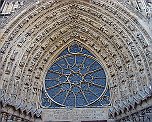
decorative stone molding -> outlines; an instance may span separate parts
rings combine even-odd
[[[121,115],[121,113],[125,113],[126,110],[129,110],[127,111],[131,110],[132,107],[132,109],[136,108],[137,105],[141,105],[142,103],[143,102],[144,102],[152,96],[152,90],[150,88],[146,87],[142,90],[144,91],[139,91],[136,95],[132,96],[127,99],[123,101],[118,101],[118,103],[116,103],[116,106],[112,106],[114,107],[109,110],[110,111],[109,115],[110,113],[110,116],[114,118],[115,117]]]
[[[151,96],[151,85],[152,73],[151,75],[152,67],[152,40],[149,34],[134,15],[129,11],[123,8],[118,3],[111,0],[107,1],[98,1],[94,0],[88,1],[83,0],[79,1],[78,0],[54,1],[42,0],[42,1],[34,4],[28,7],[14,19],[9,23],[8,27],[5,27],[4,32],[1,37],[2,45],[0,51],[0,59],[1,63],[0,68],[0,79],[1,81],[0,88],[4,90],[5,95],[2,96],[1,100],[4,106],[11,103],[14,98],[12,98],[12,94],[16,96],[16,98],[21,98],[21,100],[17,102],[19,104],[13,104],[17,110],[20,109],[34,115],[39,116],[39,110],[41,102],[40,96],[43,85],[44,76],[53,59],[69,44],[73,41],[76,40],[85,45],[88,49],[92,51],[103,64],[107,74],[108,80],[108,85],[110,86],[112,105],[111,114],[115,116],[116,112],[119,117],[120,110],[122,112],[131,106],[134,107],[134,105],[144,101]]]
[[[121,1],[123,0],[118,0],[119,2],[129,9],[140,17],[144,17],[149,20],[151,20],[152,16],[152,2],[149,0],[141,0],[135,1],[131,0],[127,0]]]
[[[0,102],[2,106],[1,111],[2,109],[2,114],[6,112],[5,109],[2,108],[6,108],[4,107],[8,106],[12,107],[15,111],[21,111],[21,113],[26,113],[27,115],[25,116],[32,115],[32,117],[39,118],[41,118],[42,110],[40,109],[36,109],[36,107],[31,103],[27,103],[21,99],[15,98],[17,97],[13,97],[9,95],[7,95],[1,88],[0,93]]]
[[[142,110],[132,114],[129,116],[124,117],[120,119],[116,120],[116,122],[131,122],[129,121],[133,122],[131,121],[136,122],[151,122],[152,120],[152,107],[148,107],[148,108]]]

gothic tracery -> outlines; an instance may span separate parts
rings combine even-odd
[[[0,99],[3,106],[10,105],[15,106],[16,110],[26,111],[27,115],[30,114],[40,117],[41,115],[40,98],[46,73],[54,56],[55,58],[63,48],[74,39],[79,40],[83,45],[87,45],[101,61],[107,72],[108,80],[108,84],[110,88],[112,106],[109,110],[109,115],[113,118],[119,118],[119,115],[126,116],[124,113],[131,108],[135,108],[137,105],[141,106],[143,101],[147,100],[147,107],[151,106],[150,96],[151,98],[152,60],[152,43],[151,34],[148,29],[143,26],[140,19],[132,14],[128,9],[124,8],[115,1],[110,0],[106,1],[88,0],[64,0],[66,1],[58,0],[54,1],[42,0],[28,7],[7,25],[1,35],[1,42],[0,59],[1,63],[0,68],[0,73],[1,85],[0,83],[1,94]]]

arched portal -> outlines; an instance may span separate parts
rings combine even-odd
[[[95,95],[98,99],[91,97],[94,101],[92,102],[85,103],[87,100],[80,106],[79,113],[88,113],[87,115],[83,114],[78,114],[78,121],[82,120],[109,119],[110,117],[114,119],[121,119],[130,114],[130,111],[134,113],[143,109],[151,106],[151,98],[152,60],[151,62],[152,56],[151,47],[152,43],[149,30],[141,23],[147,20],[143,20],[126,8],[123,8],[121,2],[109,0],[107,1],[103,0],[99,1],[95,0],[64,0],[66,1],[58,0],[41,0],[24,8],[24,10],[17,15],[2,29],[0,47],[0,62],[1,60],[0,71],[1,107],[5,113],[9,113],[13,114],[15,110],[17,116],[22,119],[26,118],[27,121],[38,121],[37,119],[48,121],[55,120],[56,115],[59,117],[56,120],[67,120],[63,117],[73,117],[74,113],[79,112],[74,109],[71,113],[71,106],[79,106],[76,101],[71,104],[69,109],[47,109],[41,106],[41,95],[44,90],[47,95],[47,100],[51,100],[62,108],[63,107],[69,105],[64,103],[65,96],[60,102],[60,99],[56,100],[52,94],[55,91],[49,92],[46,80],[49,67],[54,66],[54,63],[60,60],[59,56],[68,48],[73,40],[77,40],[78,44],[90,52],[90,58],[96,61],[101,65],[102,65],[106,75],[106,87],[109,86],[111,106],[105,107],[93,105],[93,108],[80,108],[83,106],[92,104],[102,98],[102,93],[106,92],[99,90],[101,96]],[[87,78],[82,77],[82,73],[78,73],[71,69],[70,75],[65,78],[69,83],[71,89],[76,85]],[[90,75],[91,81],[87,84],[91,89],[91,83],[93,83],[94,76]],[[66,83],[58,84],[61,88]],[[61,118],[59,113],[65,113]],[[75,84],[75,76],[78,80]],[[25,116],[21,116],[20,111]],[[63,77],[66,74],[62,72]],[[53,119],[48,117],[50,116],[55,118]],[[52,102],[47,104],[50,106]],[[68,119],[71,121],[76,121],[74,120]],[[95,87],[98,88],[99,84]],[[61,65],[64,62],[60,62]],[[58,79],[61,78],[59,75]],[[63,79],[58,81],[63,81]]]

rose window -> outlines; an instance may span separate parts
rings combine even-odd
[[[110,95],[107,83],[106,82],[106,75],[103,68],[101,64],[96,58],[93,54],[83,47],[76,43],[74,43],[68,47],[62,52],[59,55],[55,60],[48,70],[46,75],[45,80],[44,86],[42,94],[42,106],[50,108],[63,107],[96,107],[105,105],[109,105],[110,101],[110,99],[109,101]]]

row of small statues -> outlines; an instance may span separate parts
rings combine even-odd
[[[8,1],[3,1],[1,4],[0,10],[0,14],[3,15],[9,15],[10,14],[20,7],[24,5],[24,1],[14,1],[16,2],[12,1],[10,2]]]

